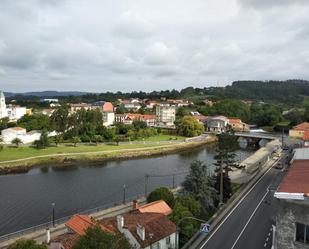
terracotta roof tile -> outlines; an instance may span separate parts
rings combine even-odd
[[[306,141],[308,141],[309,139],[309,130],[305,130],[307,131],[304,131],[302,139]]]
[[[137,210],[142,213],[160,213],[164,215],[168,215],[172,213],[172,210],[164,200],[158,200],[139,207],[138,208]]]
[[[309,193],[309,160],[294,160],[294,161],[287,174],[279,185],[278,192],[293,193]]]
[[[305,123],[302,123],[293,127],[293,130],[309,130],[309,123],[307,122],[303,122]]]
[[[141,212],[131,212],[123,214],[124,220],[124,228],[128,229],[142,247],[144,248],[172,234],[176,232],[176,225],[168,219],[165,215],[158,213],[139,213]],[[116,217],[112,218],[108,218],[102,220],[99,222],[105,226],[113,225],[116,230],[117,228],[117,224]],[[141,240],[141,239],[137,233],[137,225],[143,226],[145,229],[145,240]]]
[[[239,119],[237,118],[228,118],[229,123],[231,123],[238,124],[243,122]]]
[[[75,215],[68,221],[64,224],[76,233],[80,235],[84,235],[86,230],[90,227],[94,225],[95,225],[95,223],[91,218],[90,216],[84,215]]]

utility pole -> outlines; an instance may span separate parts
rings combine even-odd
[[[55,203],[52,203],[52,224],[54,228],[55,226]]]
[[[145,198],[147,198],[148,192],[148,184],[149,176],[147,173],[145,176],[145,180],[144,187],[145,189],[144,190]]]
[[[284,127],[282,130],[282,150],[284,146]]]
[[[172,178],[173,182],[172,186],[174,190],[175,186],[175,176],[174,173],[172,177],[174,178]]]
[[[124,183],[123,188],[123,204],[127,203],[126,202],[126,186]]]

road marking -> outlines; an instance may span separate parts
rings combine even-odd
[[[268,246],[266,245],[268,244],[264,243],[264,247]]]
[[[267,242],[269,239],[269,237],[267,237],[266,240]]]
[[[267,189],[266,193],[265,193],[260,201],[253,212],[249,218],[247,222],[243,228],[240,234],[239,235],[231,248],[232,249],[235,247],[238,241],[248,225],[256,212],[257,211],[259,207],[262,203],[264,199],[267,195],[269,193],[269,189]]]
[[[275,163],[272,164],[272,165],[262,176],[249,190],[240,200],[236,205],[224,219],[209,236],[207,240],[204,242],[200,248],[203,248],[212,237],[217,231],[231,215],[234,211],[242,202],[249,194],[255,187],[267,174],[272,168]]]

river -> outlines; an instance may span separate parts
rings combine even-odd
[[[51,215],[52,209],[51,204],[55,202],[55,214],[56,218],[60,218],[93,208],[101,206],[110,206],[116,203],[121,203],[123,199],[123,186],[126,185],[126,200],[132,199],[138,196],[142,196],[144,193],[145,174],[152,175],[149,177],[148,192],[159,186],[166,186],[170,187],[178,185],[183,181],[186,173],[189,169],[190,163],[194,160],[201,160],[207,163],[212,170],[213,168],[212,164],[214,160],[215,148],[212,144],[207,146],[176,154],[149,158],[106,162],[96,166],[84,165],[63,169],[48,167],[31,169],[29,172],[21,174],[5,175],[0,176],[0,236],[6,234],[43,223],[51,220]],[[243,160],[253,153],[253,151],[242,150],[237,152],[237,160]],[[175,174],[173,182],[173,174]]]

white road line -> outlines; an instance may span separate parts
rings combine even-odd
[[[269,192],[268,188],[266,192],[267,193],[265,193],[260,201],[253,212],[249,218],[247,222],[243,228],[240,234],[239,235],[231,248],[232,249],[235,247],[238,241],[248,225],[256,212],[257,211],[259,207],[262,203],[264,199],[267,195]]]
[[[255,187],[267,174],[272,168],[274,164],[264,173],[264,174],[250,189],[241,199],[236,205],[224,219],[216,228],[210,235],[206,241],[204,242],[200,248],[203,248],[212,237],[217,231],[231,215],[234,211],[242,202],[249,194]]]
[[[268,246],[266,245],[268,244],[264,243],[264,247]]]

